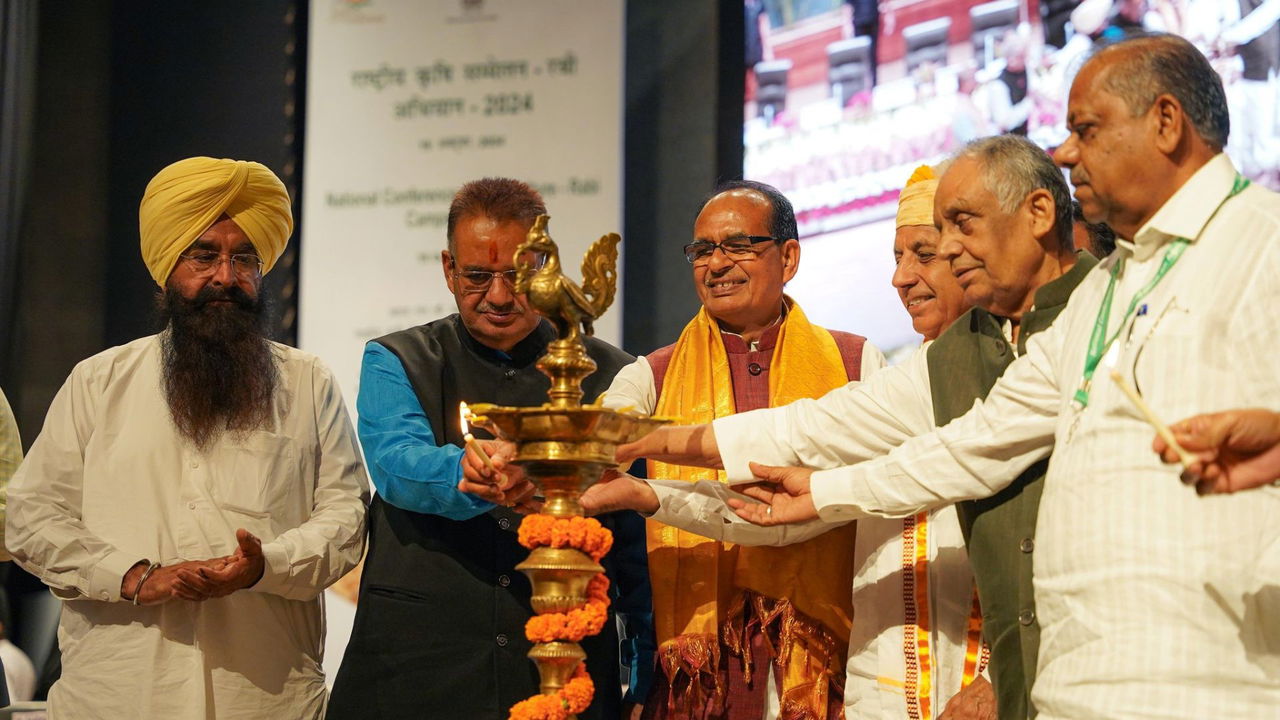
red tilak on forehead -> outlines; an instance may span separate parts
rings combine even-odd
[[[489,260],[490,264],[496,264],[498,260],[498,249],[496,241],[490,240],[489,243]]]

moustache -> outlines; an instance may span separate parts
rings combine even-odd
[[[210,302],[231,302],[239,309],[247,311],[255,310],[258,302],[238,286],[229,286],[225,288],[218,288],[207,286],[199,291],[190,303],[194,310],[204,310]]]
[[[1072,169],[1069,176],[1070,181],[1074,187],[1081,184],[1088,184],[1089,180],[1088,174],[1083,171],[1079,171],[1076,169]]]
[[[730,280],[741,280],[745,278],[740,268],[736,265],[732,265],[716,270],[711,270],[707,273],[705,282],[706,284]]]
[[[476,311],[480,313],[505,313],[518,311],[517,303],[512,302],[499,305],[486,301],[482,301],[476,306]]]

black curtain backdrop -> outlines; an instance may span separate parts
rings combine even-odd
[[[157,289],[141,262],[138,246],[137,209],[146,184],[160,169],[177,160],[196,155],[252,160],[265,164],[283,180],[293,199],[295,219],[300,216],[298,185],[302,145],[298,127],[301,110],[301,68],[306,64],[300,41],[306,30],[305,1],[263,0],[220,0],[216,2],[172,2],[165,0],[134,0],[114,3],[111,15],[111,91],[108,276],[112,278],[106,298],[105,346],[117,345],[155,331],[151,302]],[[275,339],[291,344],[296,341],[297,227],[288,249],[264,281],[264,296],[276,307]]]
[[[633,354],[644,354],[673,342],[699,308],[689,266],[679,248],[689,241],[701,199],[721,180],[739,178],[742,171],[744,14],[742,0],[629,0],[626,10],[626,82],[625,97],[623,347]]]
[[[16,318],[19,241],[28,189],[34,109],[37,29],[37,0],[0,0],[0,386],[9,395],[18,396],[18,389],[10,374]]]

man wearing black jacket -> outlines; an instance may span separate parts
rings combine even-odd
[[[327,709],[329,719],[425,717],[463,720],[506,719],[510,706],[538,692],[538,679],[523,628],[531,614],[529,581],[513,567],[528,554],[516,541],[521,517],[511,506],[525,499],[487,484],[466,466],[458,412],[460,402],[525,406],[546,403],[549,380],[534,365],[556,333],[514,290],[513,256],[537,216],[546,212],[541,196],[524,182],[490,177],[464,185],[453,200],[448,219],[448,249],[442,253],[445,281],[457,300],[458,314],[376,339],[365,347],[358,401],[358,430],[377,495],[370,509],[370,541],[352,635]],[[632,512],[601,519],[615,532],[614,550],[603,562],[616,590],[611,609],[622,617],[634,643],[647,635],[649,596],[642,520]],[[608,622],[600,634],[583,641],[596,698],[581,718],[618,718],[622,701],[615,622]],[[633,357],[590,336],[585,347],[599,369],[584,381],[585,396],[595,398]],[[651,668],[651,659],[631,663],[633,668]]]

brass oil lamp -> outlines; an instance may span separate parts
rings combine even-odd
[[[545,500],[542,513],[558,518],[582,517],[579,496],[608,470],[616,467],[615,447],[639,439],[667,421],[636,412],[606,408],[598,403],[583,405],[581,382],[597,368],[587,353],[581,335],[592,334],[592,321],[602,315],[612,302],[616,291],[618,234],[604,235],[589,248],[582,263],[583,284],[579,287],[561,273],[558,248],[547,232],[548,215],[539,216],[515,254],[516,293],[525,293],[531,306],[556,326],[558,336],[535,366],[552,380],[547,403],[536,407],[508,407],[476,403],[474,421],[489,428],[498,438],[515,443],[517,450],[512,464],[521,467]],[[517,568],[529,577],[533,585],[532,606],[537,614],[566,612],[586,604],[588,583],[604,568],[584,552],[571,548],[537,547]],[[586,655],[579,643],[558,641],[536,643],[528,655],[538,666],[541,694],[552,695],[564,687]]]

